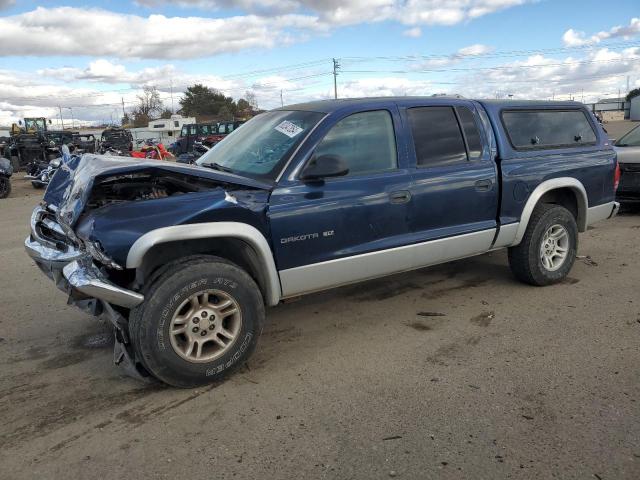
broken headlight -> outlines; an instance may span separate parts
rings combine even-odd
[[[105,254],[99,242],[95,241],[85,240],[84,243],[86,250],[95,260],[109,268],[119,270],[123,270],[123,267],[118,264]]]

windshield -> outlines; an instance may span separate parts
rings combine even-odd
[[[197,161],[197,165],[213,168],[228,170],[241,175],[275,180],[288,157],[312,128],[317,124],[324,115],[323,113],[306,111],[289,111],[277,110],[258,115],[228,135]]]
[[[629,132],[620,138],[616,143],[617,146],[640,146],[640,126],[633,129]]]

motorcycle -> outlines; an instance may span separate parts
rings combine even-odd
[[[10,161],[4,158],[0,158],[0,199],[7,198],[11,192],[11,185],[10,178],[13,173],[13,167]]]
[[[27,179],[31,179],[32,186],[36,189],[41,189],[46,188],[54,174],[55,174],[62,164],[62,157],[51,160],[47,165],[42,163],[31,166],[24,178]]]
[[[37,161],[31,163],[27,168],[27,175],[23,178],[30,179],[32,186],[36,189],[41,189],[46,188],[54,175],[63,163],[65,161],[69,159],[72,153],[75,155],[81,155],[85,152],[77,148],[73,144],[63,145],[55,152],[60,156],[47,162]]]
[[[163,143],[156,143],[149,141],[138,151],[133,151],[130,153],[131,157],[149,159],[166,160],[171,158],[175,158],[165,147]]]

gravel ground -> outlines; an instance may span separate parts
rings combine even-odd
[[[111,361],[112,342],[108,328],[66,304],[66,299],[22,252],[29,216],[40,195],[17,178],[13,197],[0,202],[0,365],[0,477],[4,479],[165,478],[403,478],[500,479],[505,478],[640,479],[640,294],[640,216],[632,213],[598,225],[581,236],[579,259],[564,284],[539,289],[517,283],[510,274],[504,251],[314,295],[270,310],[266,330],[254,356],[241,371],[220,386],[185,391],[143,384],[123,376]]]

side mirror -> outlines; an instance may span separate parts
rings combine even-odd
[[[341,157],[334,155],[324,155],[312,158],[310,162],[306,166],[301,174],[300,179],[304,181],[309,181],[320,180],[326,178],[343,176],[348,174],[349,169],[345,161]]]

